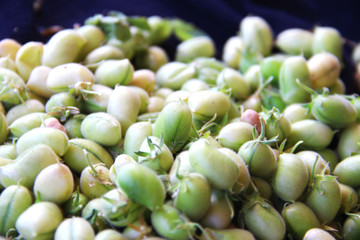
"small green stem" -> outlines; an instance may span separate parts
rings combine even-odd
[[[183,179],[183,175],[180,174],[180,168],[181,162],[181,158],[178,158],[178,164],[176,170],[176,178],[179,178],[177,179],[182,180]]]
[[[314,90],[304,84],[300,81],[301,80],[297,78],[296,81],[297,84],[312,95],[313,97],[318,95],[318,93]]]
[[[315,161],[312,167],[311,174],[311,178],[314,183],[315,181],[315,171],[316,165],[319,159],[319,156],[317,156]]]
[[[137,121],[147,121],[151,123],[154,123],[156,120],[160,112],[156,112],[152,113],[148,113],[142,114],[137,117]]]
[[[234,209],[229,197],[229,195],[226,191],[225,195],[225,199],[228,205],[229,206],[231,219],[234,217]]]
[[[265,121],[263,117],[259,117],[259,118],[261,125],[261,132],[258,138],[258,139],[263,140],[265,137]]]
[[[204,236],[206,240],[215,240],[215,239],[211,237],[203,227],[198,223],[193,222],[192,225],[193,223],[193,227],[194,226],[200,229],[200,230]]]
[[[17,142],[18,138],[13,138],[12,140],[12,144],[16,150],[16,140]]]
[[[75,204],[78,205],[80,201],[80,189],[78,185],[77,187],[76,196],[75,200]]]
[[[211,127],[214,126],[218,125],[216,123],[212,122],[213,123],[209,123],[207,126],[206,124],[198,131],[201,133],[203,133]]]
[[[252,187],[255,193],[259,193],[259,190],[258,189],[252,180],[250,179],[249,183],[251,187]]]
[[[348,216],[353,217],[360,219],[360,214],[352,213],[348,212],[344,213]]]
[[[25,101],[21,95],[20,94],[18,90],[19,89],[15,89],[13,90],[15,94],[22,104],[26,105]]]
[[[90,90],[82,89],[78,90],[82,93],[89,94],[90,95],[94,95],[101,96],[102,94],[98,92]]]
[[[215,113],[213,117],[207,122],[206,122],[198,132],[199,134],[203,133],[209,128],[217,124],[213,122],[215,121],[217,117],[217,113]]]
[[[279,135],[276,135],[276,136],[268,140],[261,140],[260,142],[264,144],[267,144],[276,143],[278,140]]]
[[[264,82],[263,83],[260,89],[262,90],[272,82],[274,78],[275,77],[271,76]]]
[[[279,147],[278,148],[280,154],[284,152],[285,144],[286,146],[287,139],[284,139],[281,143]]]
[[[191,122],[191,126],[198,140],[200,137],[200,136],[197,130],[193,121]]]
[[[10,90],[9,88],[4,86],[4,88],[3,86],[1,90],[0,91],[0,96],[1,96],[5,93]]]
[[[41,198],[41,194],[38,190],[36,193],[36,198],[35,203],[38,203],[42,201]]]
[[[300,146],[304,141],[301,140],[297,142],[294,146],[289,149],[289,153],[294,153],[298,146]]]
[[[93,172],[95,177],[97,178],[98,177],[98,173],[94,167],[91,163],[89,158],[87,150],[86,150],[84,147],[83,152],[87,160],[88,164]]]

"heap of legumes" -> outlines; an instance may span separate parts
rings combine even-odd
[[[56,32],[47,43],[31,42],[22,45],[12,39],[0,40],[0,142],[0,239],[46,240],[93,239],[97,240],[152,239],[201,239],[205,240],[236,239],[251,240],[314,239],[360,239],[359,193],[360,189],[360,99],[356,94],[346,95],[343,81],[339,77],[343,65],[342,56],[343,43],[341,34],[335,28],[318,26],[312,31],[288,29],[274,37],[270,26],[262,17],[246,16],[240,23],[238,34],[229,38],[224,47],[221,60],[214,57],[216,48],[211,37],[190,24],[178,19],[169,19],[156,16],[149,17],[127,16],[119,12],[111,12],[107,15],[96,15],[87,19],[85,24]],[[160,45],[175,35],[180,41],[173,62]],[[360,65],[360,47],[354,49],[353,60]]]

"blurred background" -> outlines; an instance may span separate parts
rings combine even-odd
[[[238,32],[240,20],[248,15],[258,15],[264,18],[271,26],[275,36],[282,31],[289,28],[300,28],[311,30],[316,26],[329,26],[337,28],[340,32],[344,39],[344,62],[345,66],[342,72],[341,77],[345,82],[349,92],[358,92],[353,83],[354,67],[351,61],[351,52],[354,43],[360,42],[360,31],[356,28],[360,23],[360,1],[354,0],[336,0],[332,1],[318,0],[295,0],[291,1],[279,0],[275,1],[261,0],[183,0],[179,1],[169,0],[133,0],[129,1],[121,0],[0,0],[0,39],[7,38],[12,38],[22,43],[30,41],[39,41],[46,42],[50,36],[44,36],[40,33],[49,26],[58,25],[68,29],[77,23],[82,25],[87,18],[98,13],[105,14],[112,10],[120,11],[129,16],[137,15],[144,16],[158,15],[164,17],[177,17],[194,24],[212,37],[216,44],[217,50],[217,55],[220,59],[223,46],[226,40]],[[171,60],[178,41],[169,41],[163,46],[169,53]]]

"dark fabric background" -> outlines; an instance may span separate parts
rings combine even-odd
[[[46,42],[47,38],[41,37],[40,30],[53,25],[60,25],[66,28],[72,27],[74,23],[83,23],[86,18],[97,13],[105,14],[111,10],[121,11],[127,15],[139,15],[146,16],[157,15],[165,17],[179,17],[194,24],[206,32],[215,40],[217,48],[217,57],[221,56],[222,47],[226,40],[237,33],[241,19],[249,14],[262,16],[271,26],[275,36],[284,29],[297,27],[311,30],[316,25],[336,27],[344,38],[356,42],[360,42],[360,1],[354,0],[336,0],[332,1],[326,0],[237,0],[128,0],[38,0],[36,1],[43,4],[39,11],[33,11],[34,0],[0,0],[0,39],[8,37],[13,38],[22,43],[29,41],[39,41]],[[351,64],[350,55],[351,49],[350,45],[346,43],[344,58],[345,67],[341,77],[346,83],[348,92],[356,91],[352,81],[354,68]],[[170,42],[164,46],[170,53],[170,57],[173,52],[177,42]]]

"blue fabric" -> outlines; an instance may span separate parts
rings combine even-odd
[[[266,19],[272,27],[275,34],[287,28],[296,27],[311,29],[316,25],[331,26],[339,29],[344,37],[356,41],[360,41],[360,31],[357,30],[357,26],[360,22],[360,1],[352,1],[298,0],[288,1],[280,0],[276,1],[260,0],[209,0],[205,1],[195,0],[183,0],[179,1],[169,0],[134,0],[128,1],[118,0],[37,0],[43,2],[41,10],[35,13],[32,7],[34,0],[0,0],[0,38],[13,37],[22,42],[40,38],[36,30],[53,25],[61,25],[65,27],[70,27],[75,23],[82,23],[88,17],[98,13],[106,13],[111,10],[121,11],[128,15],[141,15],[148,16],[157,14],[166,17],[179,17],[195,24],[200,28],[209,33],[221,46],[229,36],[237,32],[239,23],[243,17],[249,14],[259,15]]]

